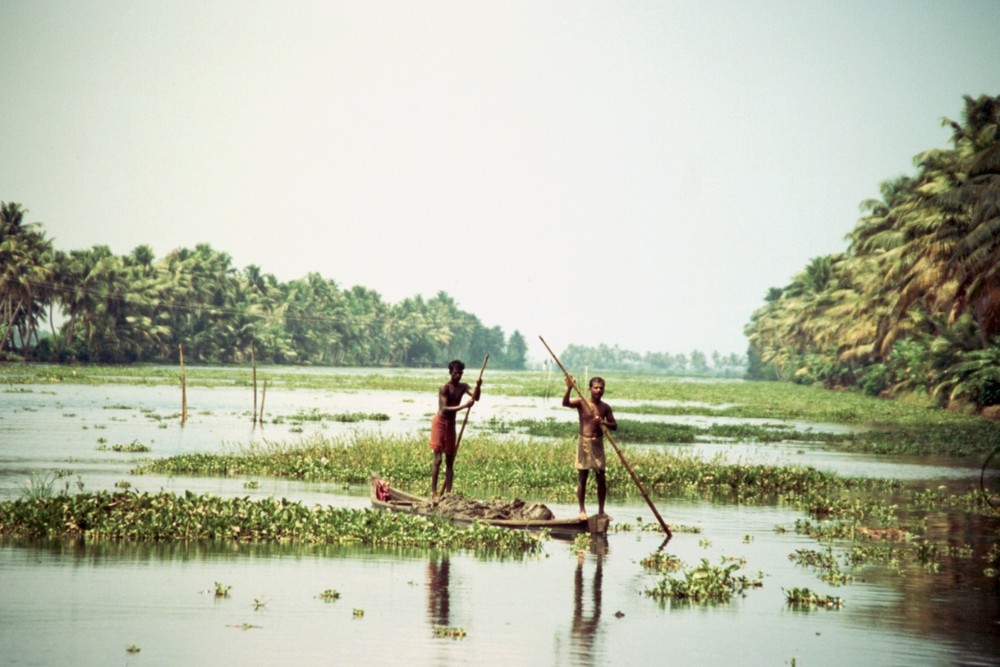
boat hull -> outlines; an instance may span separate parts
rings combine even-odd
[[[427,498],[402,491],[386,484],[379,489],[381,479],[377,476],[372,476],[370,484],[370,495],[372,506],[377,509],[388,511],[421,515],[429,518],[434,517],[445,518],[454,524],[467,527],[478,521],[494,526],[517,530],[546,531],[554,538],[571,539],[582,534],[606,534],[611,519],[606,515],[596,515],[583,520],[577,519],[553,519],[549,520],[527,519],[492,519],[479,517],[453,516],[446,517],[423,509],[430,502]]]

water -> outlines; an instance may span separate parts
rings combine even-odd
[[[661,536],[648,532],[613,533],[578,556],[567,542],[551,541],[541,556],[499,559],[461,551],[383,550],[362,547],[190,544],[0,544],[0,665],[275,665],[349,664],[700,665],[908,665],[1000,665],[1000,592],[995,579],[984,578],[982,558],[944,557],[940,574],[913,572],[901,577],[872,567],[847,587],[831,587],[787,557],[797,549],[824,549],[813,540],[774,527],[790,527],[802,514],[787,509],[657,500],[658,511],[674,526],[696,526],[701,533],[677,532],[665,550],[691,565],[727,557],[746,558],[745,575],[763,574],[763,585],[730,604],[711,606],[662,605],[642,593],[657,582],[638,562],[663,545]],[[179,392],[172,387],[37,386],[0,395],[0,499],[17,497],[31,472],[71,471],[65,480],[89,490],[108,489],[125,479],[136,489],[284,497],[345,507],[368,507],[367,489],[346,489],[339,485],[260,479],[260,489],[245,489],[244,480],[132,476],[127,471],[141,458],[191,452],[217,452],[253,441],[292,440],[319,432],[331,435],[357,428],[406,433],[426,428],[436,397],[400,392],[268,391],[268,415],[288,415],[300,410],[386,412],[391,421],[354,424],[304,424],[299,434],[289,422],[251,428],[249,390],[225,387],[189,391],[191,416],[183,429],[166,416],[179,412]],[[851,474],[855,471],[932,480],[975,477],[975,467],[840,454],[801,443],[762,445],[711,443],[697,446],[702,455],[794,462]],[[997,523],[942,512],[928,518],[933,539],[983,550],[984,535],[997,536]],[[475,420],[567,417],[554,401],[488,396],[475,410]],[[783,590],[794,586],[845,598],[841,610],[793,611],[785,605]],[[618,523],[654,520],[642,502],[607,506]],[[107,446],[137,440],[152,447],[151,454],[124,454],[98,450],[102,438]],[[338,590],[340,599],[326,603],[317,596],[326,589]],[[215,598],[215,582],[231,586],[229,598]],[[440,626],[465,633],[457,638],[436,636]],[[574,513],[574,507],[549,504],[559,517]]]

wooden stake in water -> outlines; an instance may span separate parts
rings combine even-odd
[[[264,407],[266,398],[267,378],[265,378],[263,382],[259,416],[258,423],[263,427],[263,421]]]
[[[657,510],[642,484],[627,461],[607,427],[602,424],[601,426],[604,436],[612,445],[621,462],[628,472],[656,518],[665,532],[667,539],[671,538],[672,534],[669,528]],[[565,375],[570,381],[573,388],[586,405],[590,404],[588,400],[583,394],[559,359],[541,336],[539,337],[543,344]]]
[[[253,410],[252,423],[256,423],[258,414],[257,409],[257,384],[256,371],[255,348],[252,343],[250,351],[251,352],[252,370],[253,396]]]
[[[181,392],[181,422],[182,426],[186,422],[187,414],[186,385],[186,378],[184,362],[183,345],[179,344],[178,346],[179,350],[180,374]]]

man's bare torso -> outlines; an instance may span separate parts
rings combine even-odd
[[[453,411],[442,411],[440,407],[451,406],[455,406],[460,404],[465,394],[469,392],[469,386],[465,383],[459,383],[455,385],[449,382],[442,385],[439,391],[439,408],[438,414],[444,419],[454,421],[457,413]]]
[[[577,408],[580,419],[580,434],[585,437],[591,438],[603,435],[603,431],[599,424],[595,423],[593,418],[596,412],[602,419],[607,419],[611,410],[610,406],[602,401],[598,403],[582,400]]]

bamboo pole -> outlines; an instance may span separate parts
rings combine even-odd
[[[258,422],[262,428],[263,425],[263,420],[264,408],[266,397],[267,382],[269,381],[265,378],[263,382],[262,392],[261,397],[260,410]]]
[[[472,406],[466,409],[461,428],[456,439],[456,443],[455,452],[457,457],[458,450]],[[482,378],[486,366],[489,359],[489,354],[487,353],[485,357],[478,376],[477,379],[477,386]]]
[[[252,423],[257,423],[257,380],[256,371],[255,348],[252,342],[250,352],[251,352],[252,370],[253,398],[253,408]]]
[[[187,417],[186,379],[185,365],[184,364],[183,345],[179,344],[180,379],[181,387],[181,425],[185,424]]]
[[[632,468],[626,460],[622,452],[607,427],[602,422],[601,427],[604,435],[612,445],[621,462],[628,472],[656,518],[665,532],[668,539],[672,537],[670,529],[657,510],[645,489]],[[552,350],[544,339],[540,335],[539,337],[544,345],[565,375],[570,381],[573,388],[586,405],[590,405],[589,401],[583,394],[572,377]]]

